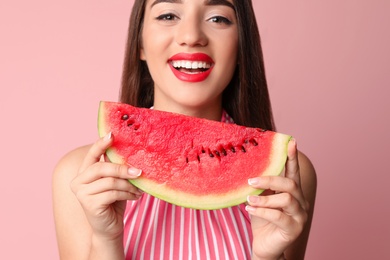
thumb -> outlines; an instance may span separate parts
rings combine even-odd
[[[285,177],[292,179],[299,185],[300,185],[300,172],[298,158],[297,142],[293,137],[288,144],[288,153],[285,170]]]

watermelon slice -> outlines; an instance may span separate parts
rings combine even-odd
[[[265,175],[278,175],[282,172],[287,156],[287,145],[291,136],[264,130],[219,122],[166,112],[143,108],[139,108],[121,103],[101,101],[99,106],[98,127],[100,138],[112,131],[114,138],[113,144],[106,153],[111,162],[131,165],[143,170],[141,177],[130,181],[133,185],[154,196],[173,204],[196,209],[217,209],[237,205],[246,201],[246,197],[251,194],[260,194],[262,190],[255,189],[248,185],[249,178]]]

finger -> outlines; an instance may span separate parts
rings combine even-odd
[[[261,219],[264,221],[272,223],[282,229],[287,231],[293,225],[294,219],[289,216],[285,214],[280,210],[271,208],[254,207],[247,204],[246,209],[248,213]]]
[[[101,178],[112,177],[128,180],[126,179],[134,179],[140,176],[142,172],[141,170],[131,166],[104,162],[99,162],[90,166],[85,172],[78,176],[78,182],[84,184],[91,183]]]
[[[248,182],[253,188],[267,190],[272,190],[279,194],[283,193],[287,193],[292,195],[299,202],[304,209],[306,204],[304,199],[302,191],[298,185],[297,182],[289,178],[281,176],[261,176],[263,177],[258,177],[248,180]]]
[[[285,193],[279,193],[281,194],[277,194],[269,196],[248,196],[247,201],[248,201],[248,205],[255,207],[269,208],[278,209],[282,209],[287,215],[294,216],[299,216],[303,211],[300,204],[291,194]]]
[[[98,208],[104,206],[110,205],[118,201],[135,200],[139,199],[141,197],[130,192],[114,190],[110,190],[101,193],[90,196],[89,202],[85,204],[87,205],[91,208]]]
[[[89,150],[79,170],[79,173],[83,172],[91,165],[99,161],[100,161],[101,156],[105,153],[106,149],[110,146],[113,140],[113,138],[111,132],[104,136],[106,137],[101,138],[96,142],[95,142]]]
[[[263,176],[254,178],[248,180],[248,184],[254,188],[258,189],[267,190],[271,190],[277,192],[285,192],[290,193],[297,194],[299,189],[297,184],[294,180],[281,176]]]
[[[289,143],[288,146],[288,154],[286,163],[285,176],[285,177],[289,178],[293,180],[299,185],[300,185],[300,173],[298,157],[297,146],[296,140],[292,138]]]
[[[142,195],[142,192],[128,181],[127,180],[115,178],[108,177],[106,178],[102,178],[88,185],[85,185],[85,190],[83,191],[87,194],[93,195],[101,193],[112,190],[121,191],[132,193],[139,196]]]

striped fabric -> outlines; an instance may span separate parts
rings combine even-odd
[[[240,205],[228,208],[216,210],[196,210],[173,205],[145,193],[138,201],[128,201],[124,221],[124,243],[126,259],[145,259],[156,260],[161,259],[165,260],[172,259],[178,260],[191,259],[251,259],[251,246],[252,236],[249,216],[245,209],[245,205]],[[224,112],[221,121],[231,123],[232,119]]]

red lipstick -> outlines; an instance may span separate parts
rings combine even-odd
[[[168,60],[170,68],[176,77],[180,80],[188,82],[197,82],[204,81],[210,74],[213,68],[214,62],[211,57],[206,54],[202,53],[178,53],[173,56]]]

